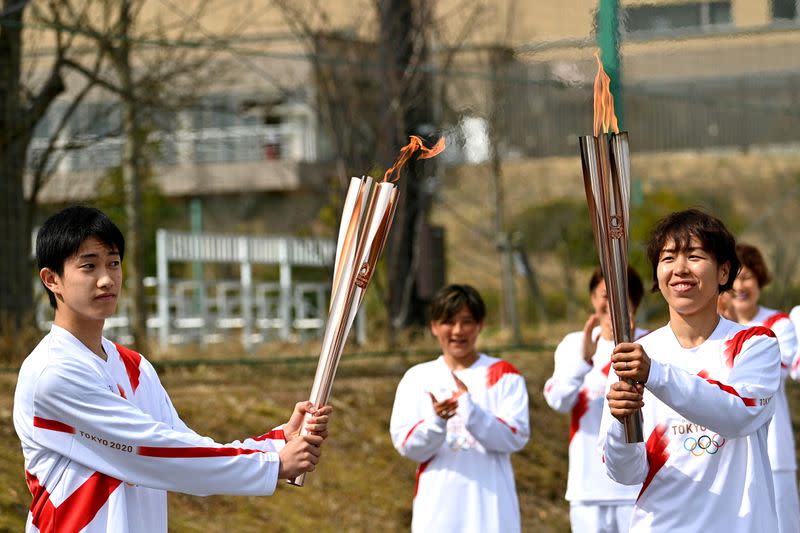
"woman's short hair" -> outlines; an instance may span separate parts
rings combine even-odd
[[[714,257],[718,265],[729,264],[730,268],[728,278],[725,283],[719,285],[719,292],[730,290],[740,268],[740,263],[736,253],[736,244],[734,236],[717,217],[694,208],[672,213],[659,221],[653,229],[647,248],[647,255],[652,267],[653,282],[652,291],[658,292],[657,268],[662,250],[670,240],[675,242],[676,251],[684,251],[689,249],[692,237],[697,238],[703,249]]]
[[[772,279],[769,270],[763,257],[758,248],[752,245],[743,243],[738,243],[736,247],[737,256],[742,265],[752,271],[757,281],[760,288],[762,288],[770,283]]]
[[[484,320],[486,313],[485,303],[476,289],[469,285],[463,284],[450,284],[440,289],[435,295],[430,305],[430,320],[434,322],[445,322],[452,319],[455,315],[465,307],[467,308],[476,322],[481,322]]]

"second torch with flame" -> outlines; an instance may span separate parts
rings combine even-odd
[[[633,341],[627,281],[630,196],[630,171],[628,137],[627,132],[618,132],[613,108],[613,98],[609,89],[609,80],[598,57],[599,68],[594,90],[595,110],[595,122],[594,135],[579,136],[579,142],[584,183],[590,217],[601,267],[606,285],[615,344]],[[643,442],[642,417],[638,409],[634,414],[623,419],[627,443]],[[607,134],[609,128],[615,131]]]

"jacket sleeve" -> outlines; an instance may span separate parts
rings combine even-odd
[[[458,412],[465,420],[465,426],[470,433],[488,451],[507,453],[518,451],[527,443],[530,433],[528,398],[526,386],[524,378],[518,374],[505,374],[487,393],[499,395],[496,411],[491,412],[474,403],[470,393],[462,394],[459,398]]]
[[[221,494],[270,495],[275,489],[279,467],[278,454],[245,447],[239,441],[224,445],[190,431],[182,422],[173,427],[152,417],[127,400],[103,386],[99,376],[74,361],[47,368],[38,379],[34,396],[34,438],[39,444],[89,468],[131,484],[198,495]]]
[[[780,379],[780,351],[775,337],[761,332],[748,337],[743,342],[737,355],[731,356],[731,370],[726,384],[681,370],[652,359],[649,377],[645,386],[658,398],[688,420],[707,427],[727,438],[737,438],[751,434],[771,419],[775,409],[773,398],[779,387]],[[770,331],[764,328],[753,329]]]
[[[792,370],[798,354],[798,345],[797,336],[794,325],[787,315],[781,314],[784,318],[780,318],[770,326],[777,338],[781,354],[781,365],[783,378],[791,374],[794,380],[798,378]]]
[[[559,412],[566,413],[571,411],[576,402],[585,377],[593,367],[583,359],[581,352],[582,332],[579,339],[574,332],[563,339],[556,349],[554,357],[555,361],[553,376],[546,381],[543,393],[546,401],[550,407]]]
[[[605,434],[601,433],[601,439],[603,446],[603,456],[608,476],[615,481],[624,485],[637,485],[643,483],[649,469],[649,463],[644,443],[627,443],[623,424],[612,417],[607,424],[607,430]]]
[[[390,432],[392,440],[394,446],[401,455],[420,463],[432,458],[445,441],[447,421],[440,417],[434,412],[431,400],[427,393],[416,380],[413,372],[408,371],[398,386],[390,421]]]

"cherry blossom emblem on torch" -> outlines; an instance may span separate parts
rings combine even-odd
[[[376,181],[371,177],[351,178],[344,204],[339,228],[329,311],[319,360],[309,400],[316,406],[328,404],[335,375],[345,342],[388,237],[398,202],[398,188],[395,184],[400,177],[400,170],[414,154],[419,159],[433,158],[444,150],[445,144],[443,136],[432,148],[425,147],[421,138],[412,135],[409,144],[403,147],[393,166],[386,171],[381,181]],[[304,482],[305,474],[289,482],[294,485],[302,486]],[[304,420],[302,435],[306,432]]]

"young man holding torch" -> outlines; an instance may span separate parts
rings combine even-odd
[[[633,506],[640,487],[621,485],[608,478],[597,445],[614,342],[607,290],[601,267],[596,267],[590,277],[589,290],[593,313],[586,322],[582,331],[570,332],[556,348],[554,373],[544,386],[544,397],[551,408],[563,413],[572,412],[569,442],[569,468],[566,497],[570,504],[570,520],[572,531],[584,533],[627,533]],[[627,276],[631,330],[635,340],[647,332],[634,327],[634,316],[645,292],[641,279],[633,268],[628,267]]]
[[[398,386],[390,423],[391,438],[398,453],[419,463],[414,491],[412,532],[520,532],[520,517],[510,454],[524,447],[529,437],[528,398],[524,379],[510,363],[478,352],[475,346],[485,318],[485,305],[477,291],[468,285],[451,285],[439,290],[431,304],[431,329],[443,352],[438,359],[417,365],[408,370]]]
[[[272,495],[278,479],[288,479],[314,469],[319,460],[320,446],[328,433],[329,405],[315,410],[311,402],[299,402],[284,427],[231,444],[219,444],[192,431],[179,417],[151,364],[140,354],[102,337],[104,321],[115,312],[122,285],[122,265],[125,243],[120,230],[100,210],[84,207],[70,207],[52,216],[43,224],[37,236],[36,253],[42,281],[56,314],[51,330],[24,361],[18,377],[13,413],[14,427],[22,443],[27,483],[33,497],[25,531],[152,533],[167,532],[167,490],[199,495],[221,494]],[[312,413],[308,422],[309,435],[297,435],[305,413]]]
[[[767,447],[767,429],[775,410],[774,397],[781,383],[780,350],[774,333],[766,327],[745,327],[717,315],[717,302],[720,291],[729,290],[739,269],[734,238],[719,219],[697,210],[692,209],[671,214],[656,225],[646,251],[653,270],[654,290],[660,290],[669,307],[670,322],[634,343],[619,343],[612,353],[612,366],[621,380],[612,383],[607,398],[611,416],[604,419],[604,459],[610,478],[628,485],[644,484],[632,512],[631,531],[641,532],[708,531],[778,531],[773,486]],[[645,443],[627,444],[621,419],[642,408]]]

